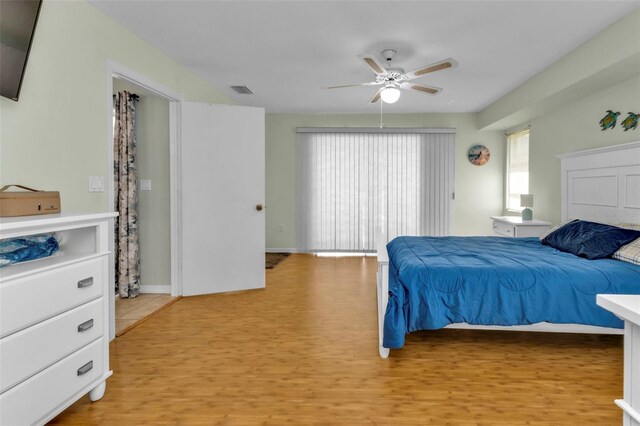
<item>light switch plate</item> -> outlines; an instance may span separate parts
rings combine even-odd
[[[151,180],[146,179],[142,179],[139,181],[140,189],[140,190],[144,190],[149,191],[152,189],[152,185]]]
[[[103,177],[101,176],[89,176],[89,192],[103,192],[104,190]]]

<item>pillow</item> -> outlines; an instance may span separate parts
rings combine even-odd
[[[640,265],[640,237],[632,242],[623,246],[615,252],[612,256],[613,259],[621,260],[635,264]]]
[[[617,226],[625,229],[640,230],[640,224],[628,223],[623,223],[615,225]]]
[[[553,226],[548,229],[539,236],[539,240],[541,241],[545,238],[550,234],[565,225],[556,225],[554,226]]]
[[[541,241],[548,236],[548,235],[562,227],[568,223],[571,223],[576,221],[579,219],[575,219],[571,221],[560,225],[557,225],[553,226],[547,230],[539,236],[539,240]]]
[[[559,250],[567,252],[589,259],[597,259],[609,257],[621,247],[631,242],[640,237],[640,231],[624,229],[615,226],[586,221],[576,220],[565,225],[550,234],[542,240],[542,244],[549,245]]]

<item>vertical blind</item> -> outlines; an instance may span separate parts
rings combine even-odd
[[[425,128],[422,133],[406,131],[396,133],[367,131],[310,131],[314,129],[299,129],[297,136],[297,242],[299,250],[315,252],[326,251],[374,251],[376,228],[381,228],[391,238],[400,235],[445,235],[449,234],[453,181],[454,147],[455,135],[453,131],[430,133]]]

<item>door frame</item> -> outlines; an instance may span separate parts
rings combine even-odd
[[[180,142],[180,133],[179,129],[182,95],[156,82],[144,75],[130,69],[116,62],[109,60],[107,64],[107,94],[106,98],[107,104],[106,112],[107,134],[106,148],[107,152],[107,176],[106,189],[108,200],[108,212],[114,211],[115,207],[114,197],[113,146],[113,79],[115,78],[127,81],[143,88],[168,101],[170,106],[169,127],[169,147],[170,163],[169,167],[170,181],[170,239],[171,275],[170,280],[171,296],[180,296],[182,293],[180,248],[181,244],[181,217],[180,194],[181,183]],[[109,264],[110,269],[109,273],[110,287],[109,301],[110,307],[110,340],[115,339],[115,263],[112,255]],[[109,243],[113,253],[114,229],[110,227]]]

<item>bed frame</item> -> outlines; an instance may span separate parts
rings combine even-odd
[[[614,224],[621,223],[640,223],[640,141],[625,144],[559,155],[561,162],[561,195],[562,223],[578,218],[597,222]],[[383,347],[384,319],[388,300],[389,270],[389,261],[386,246],[388,239],[384,232],[378,231],[377,238],[377,256],[378,260],[377,285],[379,344],[379,353],[382,358],[387,358],[390,349]],[[448,325],[446,328],[491,330],[605,334],[623,334],[625,330],[612,328],[574,324],[554,324],[544,322],[530,325],[512,326],[479,326],[462,323]]]

